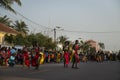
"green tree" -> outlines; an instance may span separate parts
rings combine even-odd
[[[24,36],[26,36],[28,32],[29,31],[27,26],[25,22],[23,21],[17,21],[19,20],[15,21],[14,28],[14,29]]]
[[[20,6],[21,6],[21,1],[19,0],[0,0],[0,7],[4,8],[5,9],[13,12],[16,13],[14,9],[12,7],[13,4],[16,3]]]
[[[45,47],[47,49],[54,49],[56,47],[56,43],[54,42],[53,42],[52,38],[50,38],[47,36],[45,36],[41,33],[35,33],[37,34],[33,34],[29,35],[28,39],[29,43],[30,41],[32,45],[35,46]]]
[[[52,41],[52,38],[48,38],[48,36],[46,39],[45,46],[47,50],[51,49],[55,49],[56,45],[56,43]]]
[[[61,36],[57,39],[59,39],[59,43],[61,43],[62,45],[66,42],[64,41],[67,41],[68,38],[65,36]]]
[[[13,21],[9,19],[11,18],[6,17],[8,16],[6,15],[2,17],[0,17],[0,23],[2,23],[8,25],[10,27],[12,22]]]
[[[5,41],[9,44],[13,46],[14,44],[14,37],[11,33],[10,35],[6,34],[4,38]]]
[[[91,45],[88,43],[81,40],[80,43],[80,48],[82,51],[83,52],[88,52],[90,48]]]
[[[37,33],[35,36],[35,37],[37,44],[38,45],[42,47],[46,45],[45,43],[47,39],[46,36],[45,36],[41,33]]]
[[[47,37],[49,36],[44,36],[42,33],[38,33],[36,34],[32,34],[28,35],[25,37],[24,38],[21,34],[15,35],[17,36],[7,35],[5,37],[5,41],[9,43],[9,44],[20,45],[33,46],[37,46],[44,47],[48,50],[51,49],[55,49],[56,48],[56,44],[52,39],[52,38]]]
[[[90,47],[89,53],[91,54],[89,55],[93,55],[97,52],[96,51],[95,47]]]
[[[101,49],[105,49],[105,47],[104,43],[98,42],[100,43],[98,43]]]
[[[25,38],[20,34],[19,34],[15,36],[14,41],[14,45],[25,45]]]
[[[35,45],[35,41],[37,41],[36,37],[35,39],[35,34],[31,33],[33,34],[31,34],[26,37],[27,41],[26,39],[26,45],[30,46],[34,46]]]

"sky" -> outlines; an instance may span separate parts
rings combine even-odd
[[[13,6],[16,11],[22,14],[22,15],[38,24],[39,25],[34,24],[27,20],[28,26],[31,32],[43,32],[43,33],[52,37],[54,36],[52,28],[53,30],[57,26],[62,27],[59,29],[57,29],[57,37],[64,35],[68,37],[68,39],[73,41],[80,38],[83,40],[86,40],[91,39],[99,42],[103,42],[104,43],[107,50],[120,50],[120,0],[21,0],[22,4],[21,8],[17,5],[16,4]],[[20,15],[13,15],[13,13],[10,13],[6,11],[5,11],[1,13],[8,14],[9,14],[11,18],[25,20],[24,18],[19,16]]]

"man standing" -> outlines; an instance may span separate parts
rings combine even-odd
[[[80,48],[79,43],[78,45],[79,41],[77,40],[76,40],[74,45],[73,46],[74,53],[73,57],[73,61],[72,68],[79,69],[77,65],[78,61],[79,63],[79,58],[78,51]],[[75,63],[75,68],[74,66]]]

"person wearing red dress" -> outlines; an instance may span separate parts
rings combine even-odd
[[[29,55],[27,51],[24,51],[23,56],[24,61],[24,65],[26,65],[29,69],[30,67],[30,62]]]
[[[7,51],[8,58],[10,58],[11,53],[10,52],[10,46]]]
[[[69,43],[70,42],[66,41],[63,47],[64,55],[64,67],[68,67],[69,61],[70,57],[69,59]]]
[[[39,67],[40,61],[39,63],[40,59],[40,56],[39,51],[40,53],[39,47],[35,47],[33,50],[32,55],[32,66],[36,68],[34,69],[38,69]]]

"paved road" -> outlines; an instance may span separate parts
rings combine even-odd
[[[99,63],[93,62],[90,62],[86,63],[81,63],[78,65],[80,69],[73,69],[72,70],[71,65],[70,63],[68,68],[64,68],[62,63],[58,64],[48,64],[40,65],[40,69],[38,70],[34,70],[34,68],[28,69],[24,67],[24,68],[21,66],[15,66],[14,68],[0,67],[0,80],[120,80],[120,62],[109,62]]]

